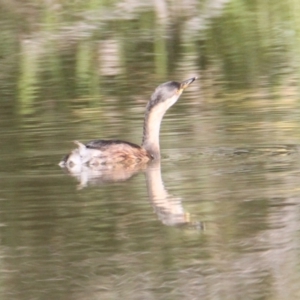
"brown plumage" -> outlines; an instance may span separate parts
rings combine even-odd
[[[119,140],[93,140],[84,145],[76,140],[75,143],[78,147],[69,154],[65,156],[59,165],[63,167],[73,168],[75,166],[85,165],[94,166],[111,166],[118,164],[127,165],[127,166],[146,163],[150,160],[160,159],[159,134],[161,121],[165,113],[179,98],[183,90],[193,82],[197,77],[192,78],[182,82],[167,82],[157,87],[146,107],[145,117],[144,121],[143,138],[141,146],[128,142]]]
[[[101,149],[101,156],[99,157],[96,156],[94,159],[94,164],[111,164],[120,163],[125,164],[144,163],[152,159],[151,155],[142,147],[132,143],[124,141],[118,140],[98,140],[92,141],[86,144],[85,146],[90,149]]]

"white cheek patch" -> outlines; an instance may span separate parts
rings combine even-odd
[[[176,102],[178,99],[181,93],[179,94],[174,94],[172,97],[169,101],[165,101],[166,103],[166,110],[176,103]]]

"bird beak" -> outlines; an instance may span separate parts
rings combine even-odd
[[[180,89],[184,90],[186,88],[193,82],[198,78],[196,77],[192,77],[194,78],[191,78],[182,82],[181,81],[181,85]]]

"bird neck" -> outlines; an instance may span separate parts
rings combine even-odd
[[[160,128],[161,122],[166,110],[164,109],[160,109],[160,107],[156,108],[155,107],[148,111],[146,112],[144,121],[142,146],[153,158],[154,159],[160,159],[160,149],[159,140]]]

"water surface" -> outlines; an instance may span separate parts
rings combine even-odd
[[[78,1],[73,5],[49,3],[44,6],[29,1],[17,8],[7,3],[1,10],[0,105],[1,144],[0,151],[0,261],[1,299],[183,299],[299,299],[299,213],[300,139],[298,42],[299,38],[298,5],[284,2],[254,4],[250,1],[186,1],[184,6],[169,2],[154,6],[132,2],[99,3],[95,1]],[[155,87],[164,81],[188,79],[193,76],[199,76],[164,118],[161,130],[162,161],[160,165],[152,165],[139,171],[108,173],[86,173],[74,176],[60,169],[57,164],[63,155],[73,148],[73,140],[87,141],[97,138],[119,138],[139,144],[141,140],[144,108]]]

